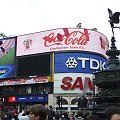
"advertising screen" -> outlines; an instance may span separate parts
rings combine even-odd
[[[107,66],[107,59],[104,57],[94,54],[89,53],[77,52],[79,53],[75,52],[73,53],[55,53],[54,56],[54,73],[92,73],[98,71],[105,70]]]
[[[48,96],[47,95],[41,96],[43,95],[39,96],[11,96],[8,98],[8,102],[47,102],[48,100]]]
[[[9,78],[15,77],[16,63],[15,64],[16,49],[16,37],[11,37],[13,38],[0,39],[0,79]]]
[[[40,77],[26,78],[14,79],[0,80],[0,86],[6,86],[13,85],[17,85],[30,84],[42,83],[46,83],[51,82],[51,78],[48,76],[44,76]]]
[[[51,63],[50,58],[50,54],[44,54],[40,55],[30,56],[19,58],[17,60],[17,76],[19,77],[37,75],[50,75],[50,64],[51,66],[50,61]]]
[[[92,74],[78,73],[57,73],[55,74],[54,75],[54,93],[63,93],[61,94],[68,93],[73,93],[73,94],[75,93],[82,94],[90,92],[93,92],[93,76]]]
[[[49,52],[60,51],[66,51],[64,50],[70,51],[74,50],[85,51],[89,51],[101,54],[105,56],[106,56],[106,52],[108,49],[108,40],[105,35],[104,35],[101,33],[100,32],[88,29],[76,28],[60,28],[62,29],[57,29],[45,31],[34,33],[23,35],[17,37],[17,56],[20,56],[33,54]]]

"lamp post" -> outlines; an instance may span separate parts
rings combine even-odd
[[[118,50],[115,44],[116,40],[115,41],[114,30],[116,28],[120,28],[120,27],[114,25],[119,23],[119,17],[120,13],[119,12],[115,12],[114,15],[110,9],[108,9],[109,16],[109,20],[112,30],[113,37],[112,35],[111,40],[111,45],[110,49],[106,52],[106,54],[108,57],[107,69],[102,71],[99,71],[95,73],[94,72],[95,78],[94,84],[100,88],[100,90],[96,95],[95,93],[94,99],[97,105],[96,110],[96,114],[98,114],[98,116],[102,116],[103,118],[104,111],[107,107],[111,106],[115,106],[120,107],[120,75],[120,65],[118,57],[120,54],[120,50]]]
[[[92,78],[93,80],[93,97],[95,97],[95,76],[94,74]]]

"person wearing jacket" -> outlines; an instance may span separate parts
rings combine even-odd
[[[74,114],[74,120],[84,120],[82,111],[78,111],[78,112]]]
[[[30,120],[29,117],[29,108],[26,108],[25,110],[20,113],[19,112],[18,119],[21,120]]]
[[[0,120],[5,120],[5,116],[4,109],[4,105],[1,101],[0,104]]]

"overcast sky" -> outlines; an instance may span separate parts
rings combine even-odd
[[[108,8],[110,8],[113,12],[120,12],[120,1],[118,0],[0,0],[0,28],[0,32],[2,32],[6,35],[8,36],[15,35],[15,36],[20,35],[37,32],[53,29],[59,28],[76,27],[77,23],[82,23],[82,27],[85,28],[91,29],[92,28],[97,28],[97,30],[105,35],[110,40],[112,36],[112,34],[110,26],[108,20],[109,19],[108,14]],[[115,31],[116,43],[117,48],[120,49],[120,30],[116,29]]]

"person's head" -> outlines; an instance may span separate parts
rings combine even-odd
[[[27,106],[24,111],[23,117],[25,115],[29,115],[30,111],[30,106]]]
[[[53,108],[50,104],[49,109],[53,109]]]
[[[1,101],[0,103],[0,108],[3,109],[4,109],[4,105]]]
[[[105,111],[105,118],[108,120],[120,120],[120,108],[112,106],[110,107],[108,107]]]
[[[80,96],[83,98],[84,96],[85,95]]]
[[[86,118],[89,114],[90,116],[90,111],[86,110],[84,111],[83,112],[83,118],[86,120]]]
[[[0,115],[3,111],[4,109],[4,105],[1,101],[0,103]]]
[[[41,104],[37,104],[35,105],[30,108],[30,112],[29,116],[30,120],[45,120],[48,114],[48,112],[46,108],[42,105]]]
[[[68,113],[66,112],[65,111],[62,115],[63,117],[68,118]]]
[[[77,113],[77,117],[83,117],[83,111],[78,111]]]
[[[87,116],[86,119],[87,120],[99,120],[101,119],[97,116],[95,115],[91,115],[91,114]]]

